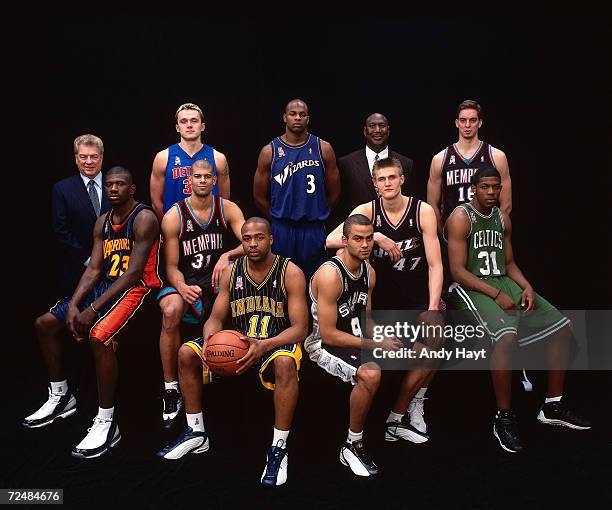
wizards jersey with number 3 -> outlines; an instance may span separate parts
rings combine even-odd
[[[468,158],[463,156],[458,149],[456,144],[447,147],[444,152],[443,162],[441,167],[442,187],[442,218],[445,220],[459,204],[470,201],[473,197],[471,189],[471,178],[479,168],[486,166],[495,166],[492,154],[492,148],[490,144],[481,141],[479,146],[472,157]]]
[[[179,238],[179,258],[178,267],[184,277],[185,283],[189,285],[199,285],[202,290],[212,287],[212,276],[213,270],[223,252],[227,251],[224,246],[227,232],[227,225],[225,221],[223,209],[223,198],[213,196],[212,201],[210,215],[207,221],[204,225],[194,212],[188,199],[182,200],[176,204],[180,222]]]
[[[467,240],[468,254],[467,267],[468,271],[481,278],[492,278],[506,275],[505,265],[504,234],[505,227],[502,213],[495,205],[489,214],[485,215],[476,210],[471,204],[461,204],[467,214],[470,222],[470,230]]]
[[[310,133],[307,139],[302,145],[290,145],[282,141],[280,137],[276,137],[271,142],[272,152],[270,194],[270,215],[272,219],[280,219],[296,221],[323,221],[328,218],[330,211],[328,206],[325,185],[325,168],[322,154],[320,138]]]
[[[230,293],[230,305],[233,328],[252,338],[262,339],[276,336],[282,331],[291,326],[289,318],[287,305],[288,301],[285,285],[285,274],[289,259],[275,254],[274,260],[264,280],[258,284],[250,276],[247,269],[247,257],[243,256],[236,260],[232,268],[229,285]]]
[[[135,239],[133,224],[138,214],[144,210],[152,210],[150,206],[140,203],[136,204],[121,224],[116,225],[112,223],[113,210],[109,211],[104,219],[103,230],[103,244],[104,278],[107,284],[111,284],[128,270],[131,254]],[[152,246],[141,277],[142,285],[150,287],[159,287],[162,282],[158,272],[159,260],[159,240],[156,240]]]
[[[190,179],[191,167],[192,163],[198,160],[206,160],[210,162],[213,168],[213,172],[216,177],[217,171],[214,156],[214,149],[206,144],[191,157],[181,148],[179,144],[175,144],[168,147],[168,157],[165,174],[164,191],[163,197],[164,199],[163,210],[164,214],[177,202],[184,199],[192,194]],[[218,195],[218,188],[216,182],[212,190],[213,195]]]

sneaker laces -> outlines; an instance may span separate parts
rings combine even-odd
[[[113,420],[108,420],[100,418],[96,416],[93,421],[93,426],[87,429],[88,433],[92,431],[94,431],[94,432],[99,428],[111,422]]]
[[[48,401],[44,404],[54,404],[54,405],[59,403],[62,397],[66,396],[65,395],[50,393],[49,396]]]
[[[352,444],[360,459],[365,463],[370,463],[372,462],[370,457],[365,448],[365,445],[362,439],[357,441],[353,441]]]
[[[570,408],[565,405],[563,401],[557,402],[551,402],[554,412],[559,414],[563,418],[572,421],[578,420],[582,420],[582,418],[571,411]]]
[[[503,411],[505,412],[500,412],[496,418],[506,429],[512,437],[518,439],[519,435],[516,429],[516,418],[515,414],[510,411]]]
[[[412,401],[410,403],[408,411],[410,413],[416,412],[420,414],[422,416],[424,416],[424,400],[428,399],[426,398],[428,397],[414,397]]]
[[[50,414],[63,396],[64,395],[56,394],[52,393],[49,388],[48,396],[48,400],[43,403],[35,412],[25,418],[29,420],[37,419],[46,414]]]
[[[169,389],[165,390],[165,394],[163,398],[164,410],[165,414],[169,414],[177,412],[178,402],[180,395],[176,390]]]
[[[280,464],[284,455],[284,449],[279,446],[272,446],[271,451],[268,455],[267,467],[267,471],[272,473],[277,472],[280,468]]]

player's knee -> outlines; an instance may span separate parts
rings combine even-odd
[[[356,376],[357,382],[364,385],[367,389],[373,390],[377,389],[380,383],[381,377],[381,373],[380,369],[364,368],[366,367],[362,366],[358,370]]]
[[[38,334],[45,333],[49,331],[50,329],[55,327],[54,321],[58,322],[50,313],[46,313],[36,318],[34,324],[35,329]]]
[[[175,329],[179,327],[181,319],[183,308],[174,303],[170,302],[164,304],[161,309],[162,311],[162,325],[164,329]]]
[[[91,347],[94,354],[99,353],[103,353],[106,349],[113,350],[113,345],[111,341],[106,344],[101,340],[92,335],[89,338],[89,342]]]
[[[429,338],[419,340],[419,344],[420,343],[429,350],[437,351],[441,349],[444,345],[444,337],[427,337]]]
[[[38,317],[35,321],[35,329],[39,335],[42,334],[46,334],[46,335],[59,333],[65,326],[64,322],[57,319],[54,315],[48,312]]]
[[[178,356],[179,366],[179,370],[187,370],[196,368],[200,368],[202,363],[201,358],[192,348],[186,345],[182,345],[179,350]]]
[[[297,378],[297,368],[294,359],[288,356],[278,356],[274,361],[274,366],[275,380],[277,385],[285,384]]]

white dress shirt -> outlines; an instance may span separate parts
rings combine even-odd
[[[370,172],[372,176],[373,167],[377,154],[379,159],[387,158],[389,154],[388,146],[384,148],[381,152],[377,153],[373,151],[370,147],[366,146],[366,156]]]

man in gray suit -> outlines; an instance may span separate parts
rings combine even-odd
[[[414,192],[412,182],[413,160],[394,151],[390,150],[388,144],[390,132],[390,127],[387,117],[380,113],[373,113],[367,117],[363,130],[367,146],[338,159],[338,166],[340,174],[342,191],[339,203],[333,213],[333,218],[330,223],[333,227],[342,222],[357,205],[370,201],[378,197],[372,179],[372,169],[375,161],[385,158],[396,158],[401,162],[405,179],[402,189],[402,193],[407,196],[414,196]]]

